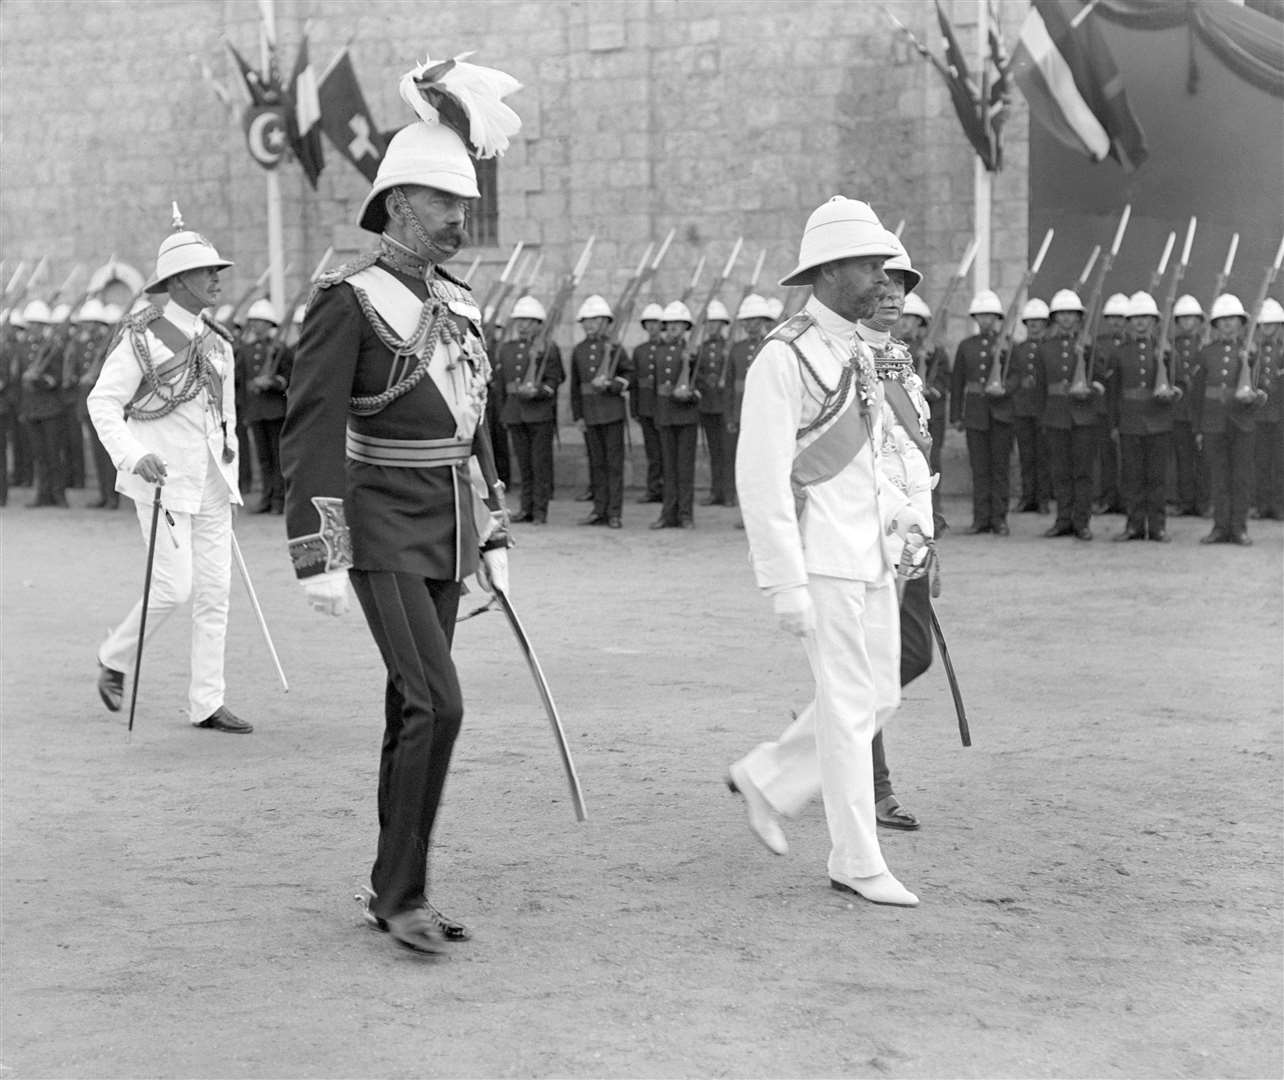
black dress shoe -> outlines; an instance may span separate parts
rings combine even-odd
[[[605,515],[592,514],[577,522],[582,526],[604,526],[609,522]]]
[[[1039,503],[1037,512],[1042,515],[1045,515],[1051,512],[1050,504],[1046,502]]]
[[[679,520],[678,527],[682,529],[694,529],[694,524],[693,519],[689,517],[684,517]]]
[[[712,495],[705,498],[701,499],[699,504],[703,507],[723,505],[723,500]]]
[[[99,663],[99,673],[97,681],[97,686],[100,697],[107,709],[112,712],[117,712],[121,710],[123,700],[124,678],[124,673],[107,667]]]
[[[1010,536],[1010,528],[1005,522],[1001,522],[994,525],[992,529],[993,533],[998,536]]]
[[[973,522],[965,531],[965,535],[977,535],[992,532],[992,527],[988,524],[982,524]]]
[[[588,489],[574,497],[574,501],[579,502],[588,502],[593,500],[594,496],[592,490]]]
[[[622,523],[620,517],[609,517],[607,523],[608,527],[612,529],[618,529],[622,528]]]
[[[195,725],[199,728],[222,731],[228,733],[247,734],[253,731],[252,724],[239,718],[224,706],[220,706],[216,711],[204,720]]]
[[[677,523],[670,520],[664,517],[660,517],[648,527],[653,530],[677,527]]]
[[[531,521],[533,524],[546,525],[548,520],[546,512],[537,512],[531,515]]]
[[[1086,525],[1085,527],[1074,529],[1074,536],[1077,540],[1084,541],[1090,541],[1093,539],[1093,535],[1090,529]]]
[[[663,499],[662,495],[644,495],[636,500],[636,503],[640,505],[649,504],[657,504],[662,503]]]
[[[1113,537],[1113,542],[1124,542],[1138,540],[1144,540],[1145,536],[1143,531],[1134,529],[1126,529],[1125,531]]]
[[[94,502],[87,504],[87,508],[94,509],[104,509],[108,507],[109,503],[108,499],[104,496]]]
[[[1038,508],[1037,502],[1030,500],[1021,502],[1016,508],[1016,511],[1020,513],[1030,513],[1037,512]]]
[[[1149,537],[1151,541],[1163,543],[1171,543],[1171,537],[1165,530],[1160,530],[1152,533]]]
[[[1215,528],[1199,540],[1200,544],[1207,545],[1221,543],[1226,543],[1230,541],[1229,534],[1223,529],[1219,528]]]
[[[1232,533],[1230,537],[1230,542],[1240,546],[1252,546],[1252,541],[1245,531]]]
[[[268,514],[273,512],[272,504],[268,501],[263,501],[258,504],[251,512],[255,514]]]
[[[527,511],[511,519],[513,523],[530,523],[534,521],[534,516],[532,512]]]
[[[1053,538],[1073,535],[1075,531],[1072,525],[1065,523],[1057,523],[1046,530],[1042,535],[1047,538]]]
[[[422,909],[435,924],[442,937],[448,942],[457,942],[470,940],[472,935],[467,926],[446,916],[429,903],[425,902]],[[370,904],[375,898],[375,894],[367,888],[353,898],[362,906],[362,915],[369,926],[377,931],[386,933],[390,930],[387,921],[375,914],[370,908]]]

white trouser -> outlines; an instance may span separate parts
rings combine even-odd
[[[832,847],[828,865],[831,878],[869,877],[886,871],[876,834],[871,749],[872,738],[891,717],[900,702],[900,641],[899,608],[892,576],[877,584],[813,575],[807,584],[816,609],[817,631],[803,641],[816,683],[814,699],[775,742],[762,743],[739,762],[776,812],[793,817],[819,792],[823,794]]]
[[[178,546],[170,538],[163,511],[158,526],[146,625],[146,639],[151,638],[178,606],[192,600],[192,628],[190,657],[189,718],[194,725],[212,715],[224,702],[224,652],[228,616],[231,557],[231,516],[229,491],[217,468],[211,466],[207,471],[201,506],[195,514],[173,512],[172,534]],[[98,659],[105,666],[133,676],[142,610],[141,598],[123,621],[114,629],[99,650]],[[135,502],[135,506],[145,545],[150,533],[152,510],[151,502]]]

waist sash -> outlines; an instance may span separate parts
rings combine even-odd
[[[359,433],[347,427],[345,445],[347,459],[369,464],[391,467],[426,468],[458,465],[467,462],[472,452],[472,441],[448,438],[407,440],[377,437]]]

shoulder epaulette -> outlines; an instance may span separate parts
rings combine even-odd
[[[377,248],[362,254],[343,264],[322,274],[314,284],[317,289],[329,288],[376,264],[381,256]]]
[[[131,331],[140,332],[146,328],[149,324],[162,316],[162,310],[153,304],[150,304],[136,312],[127,313],[121,320],[121,324],[124,329]]]
[[[814,324],[814,318],[805,311],[800,311],[770,331],[764,340],[764,344],[770,340],[777,340],[790,345],[795,341],[808,329]]]

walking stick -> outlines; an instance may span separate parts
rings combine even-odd
[[[145,635],[159,517],[161,510],[162,485],[155,485],[150,527],[138,640],[131,695],[131,702],[127,730],[132,733]]]
[[[259,626],[284,692],[288,692],[289,686],[277,653],[239,545],[234,532],[230,534],[232,552]]]

